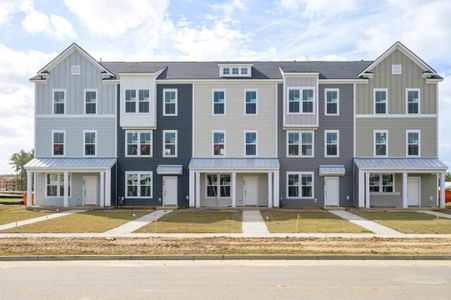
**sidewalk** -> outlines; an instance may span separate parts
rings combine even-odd
[[[259,210],[243,210],[242,215],[242,229],[243,235],[248,236],[266,236],[270,233],[269,232]]]
[[[141,217],[135,220],[133,220],[122,225],[105,232],[104,234],[108,235],[121,234],[126,234],[131,233],[148,224],[153,221],[157,220],[166,214],[167,214],[173,211],[171,210],[156,210],[156,211]]]
[[[34,218],[29,219],[17,222],[17,226],[21,226],[35,223],[37,222],[49,220],[62,217],[81,212],[86,211],[84,210],[71,210],[66,212],[56,213],[52,214]],[[11,222],[13,223],[3,224],[5,225],[0,225],[0,231],[3,230],[11,229],[16,227],[16,222]]]
[[[447,214],[439,212],[433,211],[427,211],[419,210],[416,212],[423,213],[436,216],[442,218],[446,218],[451,219],[451,214]]]

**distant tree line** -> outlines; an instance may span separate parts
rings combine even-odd
[[[27,182],[26,170],[25,170],[24,166],[30,161],[34,158],[34,150],[26,151],[22,149],[20,152],[12,154],[12,155],[10,159],[10,163],[15,171],[17,180],[16,181],[16,190],[21,191],[22,191],[26,190]]]

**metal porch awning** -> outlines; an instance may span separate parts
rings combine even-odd
[[[116,162],[116,158],[35,158],[29,162],[25,166],[25,170],[36,171],[59,170],[106,170],[112,168]]]
[[[320,165],[319,168],[319,175],[322,176],[342,176],[344,175],[346,171],[343,165]]]

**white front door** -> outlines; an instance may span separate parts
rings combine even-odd
[[[247,176],[243,178],[244,184],[243,191],[244,197],[243,195],[244,201],[244,205],[248,205],[257,206],[258,200],[258,178],[256,177],[247,177]]]
[[[325,206],[339,206],[339,177],[325,177],[324,180],[325,180],[324,191],[325,202]]]
[[[84,205],[97,205],[97,176],[84,176],[83,179],[83,201]]]
[[[177,184],[177,177],[175,176],[166,176],[164,177],[163,178],[163,205],[173,205],[177,206],[178,193]]]
[[[408,206],[420,206],[420,194],[421,178],[419,177],[408,177],[408,189],[407,193],[408,201]]]

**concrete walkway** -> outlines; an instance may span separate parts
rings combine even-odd
[[[126,234],[131,233],[148,224],[153,221],[157,220],[163,216],[173,211],[171,210],[156,210],[156,211],[126,223],[122,225],[105,232],[105,234],[109,235],[112,234]]]
[[[361,217],[346,211],[339,211],[329,210],[329,212],[335,215],[352,223],[362,227],[372,232],[377,234],[390,235],[397,235],[395,236],[405,235],[402,233],[385,226],[381,225],[377,223]]]
[[[68,211],[59,213],[55,213],[48,215],[43,216],[29,219],[17,222],[17,226],[21,226],[31,224],[42,221],[45,221],[70,215],[73,214],[85,211],[86,210],[72,210]],[[9,229],[17,227],[16,226],[16,222],[11,222],[13,223],[3,224],[5,225],[0,225],[0,231]]]
[[[269,232],[259,210],[243,210],[242,215],[242,231],[244,235],[249,236],[265,236],[269,234]]]
[[[425,211],[419,210],[416,212],[437,216],[441,218],[446,218],[451,219],[451,214],[447,214],[439,212],[433,211]]]

